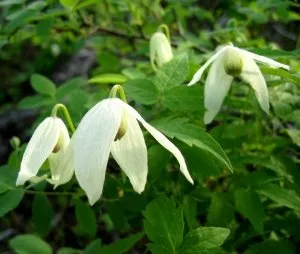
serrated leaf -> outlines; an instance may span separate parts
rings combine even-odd
[[[18,206],[21,201],[23,197],[24,193],[23,189],[17,188],[18,189],[11,190],[4,193],[0,195],[0,217],[2,217],[10,211],[14,209]]]
[[[178,112],[178,111],[186,113],[187,112],[204,112],[203,99],[203,87],[201,86],[196,86],[190,87],[184,86],[180,86],[178,87],[174,87],[169,90],[165,91],[162,98],[162,105],[172,111]]]
[[[181,254],[194,253],[201,253],[201,251],[210,250],[208,249],[215,248],[221,246],[229,235],[230,234],[230,230],[225,228],[213,227],[201,227],[189,232],[185,237],[183,242],[180,248],[180,252]]]
[[[54,83],[52,81],[45,77],[41,75],[37,74],[33,74],[31,77],[31,84],[34,89],[39,93],[44,95],[55,96],[56,91],[56,87]]]
[[[125,83],[128,79],[127,77],[121,74],[113,73],[105,73],[107,74],[103,74],[97,75],[94,77],[88,80],[88,83],[94,83],[105,84],[109,83],[114,84],[121,84]]]
[[[279,186],[279,185],[270,183],[272,184],[267,184],[259,187],[257,190],[260,193],[266,196],[272,200],[284,206],[291,208],[291,209],[300,210],[300,198],[295,191],[286,189]]]
[[[34,223],[36,230],[40,235],[44,236],[48,234],[51,229],[51,224],[54,214],[54,212],[51,204],[47,196],[45,195],[35,195],[32,206],[32,219]]]
[[[164,118],[155,122],[156,127],[166,134],[168,136],[172,138],[176,137],[178,139],[190,146],[195,146],[208,152],[212,155],[228,168],[232,173],[233,171],[232,166],[228,158],[223,150],[219,144],[215,141],[213,137],[206,132],[201,128],[193,124],[189,123],[187,119],[183,118]]]
[[[144,221],[144,225],[145,231],[149,239],[156,244],[162,245],[164,249],[167,249],[174,252],[180,246],[182,242],[183,236],[184,223],[183,218],[183,213],[181,207],[177,208],[173,199],[169,199],[165,196],[161,196],[150,202],[146,209],[144,213],[145,220]]]
[[[188,55],[186,54],[182,54],[177,56],[176,56],[170,61],[163,65],[158,71],[156,77],[155,82],[159,88],[160,87],[163,90],[165,90],[175,86],[178,86],[184,82],[188,74]]]
[[[42,254],[40,253],[47,254],[52,254],[52,250],[49,244],[44,241],[40,238],[34,235],[28,234],[24,234],[26,235],[19,235],[10,240],[9,243],[10,247],[13,249],[16,254]]]
[[[236,209],[245,217],[250,220],[251,223],[257,232],[261,232],[263,231],[264,213],[264,209],[259,197],[255,192],[250,189],[246,190],[241,188],[235,191],[235,199]]]
[[[80,200],[78,200],[76,201],[75,210],[76,218],[79,226],[83,231],[91,236],[93,236],[96,234],[97,230],[97,223],[95,215],[93,209],[88,205]]]
[[[136,79],[134,80],[130,80],[125,83],[123,87],[124,87],[126,94],[128,97],[133,99],[136,101],[146,105],[150,105],[156,103],[159,97],[159,91],[155,84],[150,80],[146,79]]]

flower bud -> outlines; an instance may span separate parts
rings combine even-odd
[[[155,70],[159,67],[171,60],[173,57],[173,55],[170,43],[165,34],[161,32],[157,32],[152,35],[150,42],[150,58],[152,66]]]
[[[20,144],[21,143],[19,138],[15,136],[11,138],[10,141],[11,146],[15,149],[15,150],[19,148]]]
[[[242,57],[239,53],[238,51],[233,48],[229,47],[224,53],[224,68],[226,73],[234,77],[238,76],[241,74],[243,66],[243,61]]]

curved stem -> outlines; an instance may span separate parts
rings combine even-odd
[[[127,101],[125,93],[123,87],[120,85],[114,85],[112,89],[111,88],[110,96],[108,97],[115,98],[117,97],[117,93],[118,91],[121,99],[122,100],[126,103],[127,103]]]
[[[65,116],[69,126],[73,134],[75,132],[75,128],[69,113],[66,107],[64,106],[66,105],[61,104],[57,104],[53,107],[51,115],[52,117],[56,117],[58,109],[62,109],[63,112]]]
[[[170,38],[170,34],[168,26],[164,24],[160,25],[158,29],[165,34],[169,41],[171,41]]]

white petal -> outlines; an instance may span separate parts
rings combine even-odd
[[[48,117],[39,125],[33,134],[27,146],[22,159],[20,171],[17,178],[16,185],[23,185],[27,180],[36,175],[39,169],[51,153],[56,145],[60,132],[59,126],[57,123],[57,118]]]
[[[221,107],[225,97],[229,90],[233,79],[234,78],[226,73],[224,67],[224,63],[223,59],[226,52],[224,50],[215,61],[210,68],[205,84],[204,93],[204,102],[206,110],[204,117],[204,124],[208,124],[212,121],[219,111]]]
[[[262,63],[264,63],[276,68],[282,68],[288,70],[291,68],[288,65],[282,64],[267,57],[259,55],[256,54],[242,49],[238,49],[244,52],[244,54],[246,54],[253,59]]]
[[[49,161],[52,178],[52,179],[48,181],[55,185],[55,187],[60,184],[64,184],[70,180],[73,174],[74,170],[72,166],[73,165],[69,165],[70,161],[67,161],[65,157],[66,157],[66,150],[70,142],[70,139],[68,131],[65,125],[61,119],[57,119],[59,120],[60,131],[60,135],[58,140],[59,150],[58,152],[54,153],[51,154],[48,159]]]
[[[114,103],[116,99],[106,99],[97,104],[84,116],[72,138],[71,144],[74,141],[74,165],[76,177],[82,189],[86,192],[90,204],[93,205],[100,197],[102,193],[105,176],[105,173],[111,147],[120,125],[122,113],[122,109],[118,103]]]
[[[127,114],[125,110],[123,116],[126,121],[126,125],[127,127],[125,135],[120,139],[113,142],[111,152],[113,156],[121,168],[129,178],[131,183],[133,187],[136,192],[140,193],[144,190],[147,178],[148,167],[147,156],[147,150],[143,134],[139,125],[135,117],[134,118],[131,114]]]
[[[200,68],[198,70],[194,75],[192,79],[188,84],[188,86],[194,85],[196,83],[200,80],[203,73],[208,66],[220,56],[222,52],[223,52],[230,47],[233,47],[230,45],[224,47],[215,53],[204,65]]]
[[[183,156],[177,147],[171,142],[159,131],[146,122],[136,110],[127,104],[119,100],[119,101],[123,106],[126,110],[126,112],[130,114],[143,124],[142,125],[147,129],[147,130],[162,146],[173,154],[179,163],[181,172],[182,172],[187,179],[187,180],[193,184],[193,181],[187,169],[187,167]]]
[[[263,76],[262,75],[260,70],[257,65],[254,61],[249,55],[250,54],[244,54],[243,56],[244,62],[243,69],[241,75],[242,78],[254,89],[255,93],[255,94],[262,109],[268,114],[269,114],[269,103],[268,90]]]

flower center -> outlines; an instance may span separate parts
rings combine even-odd
[[[62,135],[60,135],[56,144],[52,152],[52,153],[56,153],[59,152],[62,147],[63,143],[63,139]]]
[[[224,68],[226,73],[231,76],[236,77],[240,75],[242,71],[243,65],[243,60],[241,56],[238,51],[233,48],[229,48],[225,51],[224,60]]]
[[[127,129],[126,117],[126,113],[123,111],[123,113],[120,126],[119,127],[118,131],[115,137],[114,141],[120,140],[125,134]]]

